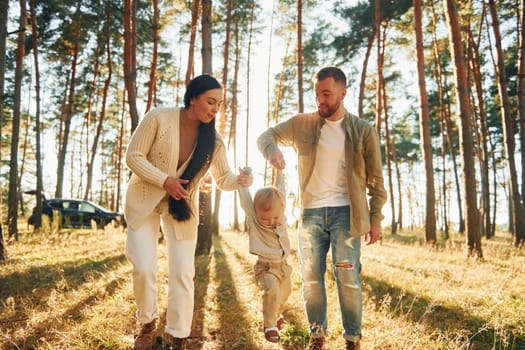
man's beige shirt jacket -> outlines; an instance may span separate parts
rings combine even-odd
[[[369,233],[371,223],[380,227],[383,216],[381,210],[387,199],[387,194],[384,187],[381,153],[377,132],[368,122],[345,111],[344,119],[341,125],[345,131],[345,155],[347,175],[347,184],[350,206],[350,235],[357,236]],[[316,152],[321,130],[325,120],[316,112],[297,115],[263,132],[258,139],[258,147],[266,159],[280,146],[292,146],[298,154],[298,172],[300,189],[301,203],[305,203],[304,194],[315,165]]]

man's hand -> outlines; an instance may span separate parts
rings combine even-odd
[[[283,170],[285,168],[286,164],[282,152],[278,149],[277,149],[271,153],[268,159],[268,160],[273,167],[279,170]]]
[[[366,245],[370,245],[375,243],[376,242],[381,239],[382,236],[380,227],[379,227],[375,225],[371,225],[370,230],[369,232],[365,234],[365,241]]]

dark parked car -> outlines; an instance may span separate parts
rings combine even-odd
[[[125,225],[124,214],[110,211],[92,202],[86,200],[66,199],[55,198],[53,199],[44,199],[43,202],[42,213],[49,216],[50,220],[53,221],[53,211],[57,212],[61,220],[61,227],[88,228],[92,228],[92,220],[95,222],[98,228],[102,228],[110,223]],[[29,225],[34,221],[34,212],[28,219]]]

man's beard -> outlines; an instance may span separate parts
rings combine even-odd
[[[325,105],[327,106],[327,110],[323,113],[321,112],[319,106],[318,108],[318,112],[321,117],[325,119],[330,117],[339,109],[340,103],[340,102],[334,107],[336,108],[331,108],[331,106]]]

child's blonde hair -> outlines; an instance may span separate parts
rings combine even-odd
[[[261,211],[265,212],[270,210],[276,203],[280,203],[283,210],[285,207],[285,199],[282,193],[277,187],[273,186],[268,186],[259,189],[256,192],[253,199],[254,208]]]

